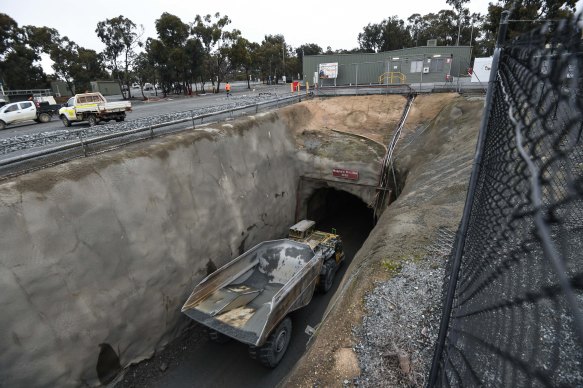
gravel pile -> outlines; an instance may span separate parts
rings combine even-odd
[[[22,135],[6,138],[0,140],[0,154],[9,154],[13,152],[69,141],[84,140],[114,133],[118,133],[165,123],[183,119],[189,119],[193,117],[237,108],[277,99],[278,95],[269,93],[263,93],[260,95],[242,95],[227,97],[224,98],[225,103],[218,105],[200,108],[192,110],[179,112],[172,112],[167,114],[136,119],[119,123],[112,122],[91,127],[87,127],[75,129],[64,129],[44,132],[27,135]]]
[[[361,375],[353,384],[365,387],[424,387],[430,367],[435,344],[438,334],[441,315],[441,304],[445,265],[453,240],[453,232],[441,230],[437,243],[431,247],[425,257],[402,263],[397,275],[387,281],[376,284],[375,290],[366,296],[365,303],[367,314],[363,319],[362,326],[354,330],[359,341],[355,348],[361,369]]]

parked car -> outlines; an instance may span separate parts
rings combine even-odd
[[[40,104],[38,108],[33,101],[20,101],[22,102],[9,103],[0,108],[0,130],[5,129],[7,125],[29,121],[33,121],[39,123],[45,123],[50,121],[55,110],[49,105]]]

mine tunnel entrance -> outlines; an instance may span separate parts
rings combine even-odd
[[[363,243],[374,226],[374,217],[373,210],[366,205],[361,199],[345,191],[338,190],[331,188],[318,188],[310,197],[307,204],[307,218],[316,221],[318,228],[324,229],[335,228],[345,241],[350,240],[356,244],[357,251]]]
[[[145,377],[152,386],[191,386],[194,380],[198,387],[234,386],[244,388],[264,388],[278,386],[305,352],[310,336],[309,332],[319,325],[353,258],[368,236],[374,225],[372,210],[359,198],[347,192],[326,187],[315,188],[307,200],[306,218],[316,221],[316,227],[320,230],[329,231],[333,228],[342,236],[346,261],[337,271],[331,290],[327,294],[316,293],[309,305],[291,313],[292,323],[292,339],[283,360],[277,368],[269,370],[247,356],[248,348],[245,344],[235,341],[219,344],[209,341],[203,327],[191,323],[191,330],[168,346],[164,353],[170,356],[162,356],[156,365],[165,365],[165,357],[173,357],[177,354],[181,354],[179,365],[174,366],[157,378]],[[136,377],[120,383],[115,388],[136,386],[140,378]],[[133,376],[140,376],[142,372],[134,372]],[[151,368],[159,374],[159,367]]]

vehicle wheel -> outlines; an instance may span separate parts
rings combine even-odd
[[[292,323],[290,318],[286,317],[271,334],[264,345],[260,347],[250,346],[249,349],[249,353],[250,357],[257,360],[267,367],[274,368],[280,363],[288,347],[291,338],[292,328]]]
[[[96,116],[94,115],[90,115],[88,118],[88,122],[91,127],[96,126],[98,122]]]
[[[325,272],[322,274],[320,274],[319,282],[318,287],[319,285],[319,291],[323,293],[327,293],[331,289],[334,279],[335,273],[335,269],[334,267],[335,263],[331,260],[324,263],[325,268]]]
[[[116,120],[116,122],[123,122],[125,120],[125,116],[120,116],[122,117],[118,117],[114,120]]]
[[[0,130],[2,130],[6,128],[6,123],[4,121],[0,120]]]
[[[41,113],[38,118],[39,122],[44,123],[46,123],[50,121],[51,119],[51,115],[47,113]]]
[[[62,115],[61,117],[61,121],[62,121],[65,127],[69,127],[71,126],[71,122],[68,120],[66,116]]]
[[[217,343],[222,344],[230,341],[230,337],[227,336],[221,333],[214,330],[209,330],[209,339],[214,342]]]

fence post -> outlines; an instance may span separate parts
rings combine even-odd
[[[502,50],[502,45],[506,37],[508,22],[510,11],[506,10],[502,12],[492,64],[488,89],[486,99],[486,104],[480,128],[473,168],[467,193],[464,210],[452,252],[452,265],[447,292],[443,308],[439,334],[434,354],[428,382],[428,387],[432,387],[436,386],[439,369],[439,365],[442,358],[452,310],[461,262],[469,221],[472,206],[482,159],[483,151],[489,119],[492,107],[493,92],[496,81],[500,57]]]
[[[81,133],[82,132],[79,132],[78,136],[82,146],[85,158],[86,156],[87,158],[87,151],[85,143],[84,144],[83,139]]]

